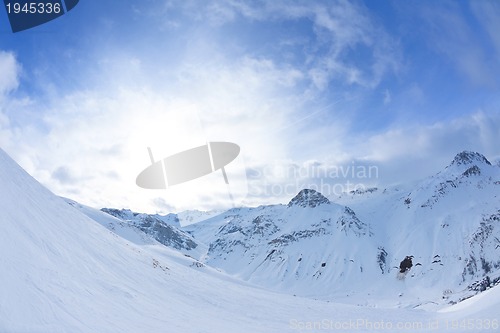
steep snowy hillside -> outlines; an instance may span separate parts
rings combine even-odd
[[[456,155],[452,162],[441,172],[420,182],[362,194],[353,194],[337,199],[339,203],[350,205],[360,218],[370,223],[374,232],[374,238],[380,248],[380,268],[383,274],[396,274],[399,268],[399,264],[405,256],[413,256],[413,266],[406,282],[416,288],[434,289],[436,293],[445,292],[446,298],[455,301],[461,297],[460,291],[465,290],[470,285],[488,275],[494,277],[500,275],[500,223],[498,223],[500,206],[500,167],[493,165],[482,155],[478,153],[465,151]]]

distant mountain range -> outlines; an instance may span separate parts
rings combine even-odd
[[[403,289],[413,292],[424,287],[430,297],[439,298],[444,292],[446,301],[455,302],[469,295],[469,289],[482,289],[485,284],[494,285],[500,278],[500,165],[493,164],[477,152],[464,151],[460,153],[440,172],[417,183],[382,189],[373,188],[363,191],[355,191],[330,199],[311,189],[303,189],[286,205],[272,205],[253,208],[235,208],[224,212],[206,213],[193,211],[181,213],[184,219],[198,220],[196,224],[181,227],[176,213],[165,216],[138,214],[126,210],[106,209],[102,210],[159,242],[197,258],[201,262],[261,286],[290,293],[318,297],[324,297],[366,291],[383,286],[388,286],[396,279],[400,263],[406,256],[412,256],[413,266],[405,276],[406,284]],[[399,289],[392,292],[400,295]]]

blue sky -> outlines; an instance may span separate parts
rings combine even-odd
[[[93,206],[129,207],[136,210],[154,212],[225,207],[231,204],[220,173],[162,191],[146,191],[135,186],[135,176],[150,163],[146,147],[151,147],[157,159],[212,141],[229,141],[241,145],[241,156],[227,169],[236,204],[254,205],[286,201],[302,188],[325,183],[339,186],[325,188],[330,198],[356,185],[383,187],[425,177],[442,170],[459,150],[476,150],[494,160],[500,157],[500,8],[498,1],[250,1],[230,0],[208,1],[94,1],[82,0],[71,12],[42,26],[12,35],[4,9],[0,10],[0,145],[25,169],[54,192]],[[332,171],[376,167],[377,174],[342,176],[334,172],[318,178],[315,168]]]

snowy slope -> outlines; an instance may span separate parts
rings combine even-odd
[[[431,326],[443,329],[446,324],[468,319],[497,320],[499,303],[498,286],[483,294],[479,313],[476,304],[463,303],[439,313],[412,309],[363,307],[339,304],[274,293],[249,286],[162,245],[151,245],[136,238],[123,238],[105,228],[41,186],[0,150],[0,223],[1,227],[0,244],[2,273],[0,277],[0,332],[12,333],[23,332],[294,332],[322,330],[373,332],[375,327],[385,327],[394,332],[407,332],[410,326],[414,332],[427,332]],[[471,332],[471,328],[459,329],[453,332]],[[104,216],[92,215],[98,220]]]
[[[500,215],[500,168],[496,165],[492,165],[483,155],[472,152],[463,152],[458,154],[442,172],[416,183],[358,195],[353,194],[337,199],[339,203],[350,205],[360,218],[370,222],[374,232],[374,238],[384,253],[383,273],[394,275],[397,271],[401,260],[407,255],[414,255],[412,272],[407,277],[407,284],[414,286],[418,290],[426,290],[433,289],[436,294],[446,292],[446,298],[455,301],[462,296],[453,297],[453,294],[466,289],[468,285],[488,275],[495,277],[500,274],[500,226],[498,222]]]
[[[159,285],[165,278],[150,265],[152,258],[140,254],[138,249],[128,245],[126,241],[112,234],[74,209],[44,188],[22,170],[2,151],[0,155],[0,188],[2,192],[0,204],[2,230],[0,237],[2,275],[0,273],[0,332],[46,332],[69,331],[78,332],[91,331],[92,327],[121,326],[138,322],[145,311],[154,309],[156,295],[146,295],[144,291]],[[137,290],[137,278],[149,274],[149,279],[143,279],[144,290]],[[129,313],[128,318],[124,318],[123,313]]]
[[[427,303],[447,304],[468,297],[480,288],[473,287],[488,276],[493,282],[500,274],[500,167],[490,163],[482,154],[466,151],[458,154],[443,171],[422,181],[382,190],[374,188],[366,191],[357,191],[333,200],[338,203],[330,202],[318,192],[311,190],[302,191],[286,205],[263,206],[255,208],[236,208],[196,224],[185,227],[200,243],[206,243],[209,249],[204,261],[209,265],[264,287],[296,294],[332,299],[342,296],[369,300],[373,304],[381,302],[375,298],[367,297],[382,289],[389,304],[416,306]],[[396,281],[400,262],[407,256],[412,256],[414,265],[404,281]]]
[[[152,237],[133,225],[111,215],[90,207],[80,204],[77,202],[67,198],[61,198],[65,201],[93,220],[97,222],[119,236],[137,245],[152,245],[157,243]]]
[[[0,277],[0,332],[145,332],[247,332],[256,325],[261,326],[260,332],[279,332],[287,330],[289,318],[301,316],[301,307],[323,308],[324,304],[273,294],[247,286],[200,264],[163,246],[133,244],[106,229],[45,189],[15,164],[4,152],[0,151],[1,224],[0,243],[2,273]],[[319,311],[325,315],[331,308]]]

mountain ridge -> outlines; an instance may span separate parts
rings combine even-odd
[[[345,282],[362,287],[367,281],[384,276],[394,278],[399,268],[399,263],[408,255],[413,255],[415,261],[409,278],[434,289],[436,294],[442,289],[456,289],[484,278],[489,274],[500,274],[500,265],[494,254],[486,255],[487,251],[494,253],[499,249],[495,243],[500,234],[500,228],[493,224],[497,207],[491,200],[499,195],[500,168],[490,163],[483,154],[463,150],[441,171],[417,183],[409,192],[372,189],[351,193],[353,204],[346,198],[331,200],[313,189],[302,189],[285,205],[274,205],[251,208],[236,208],[183,228],[208,249],[202,257],[204,263],[258,284],[280,290],[280,283],[286,280],[287,291],[299,294],[318,295],[327,291],[333,293],[345,287]],[[437,275],[449,270],[453,276],[451,283],[441,281],[436,285]],[[337,281],[337,287],[328,286],[328,281]]]

